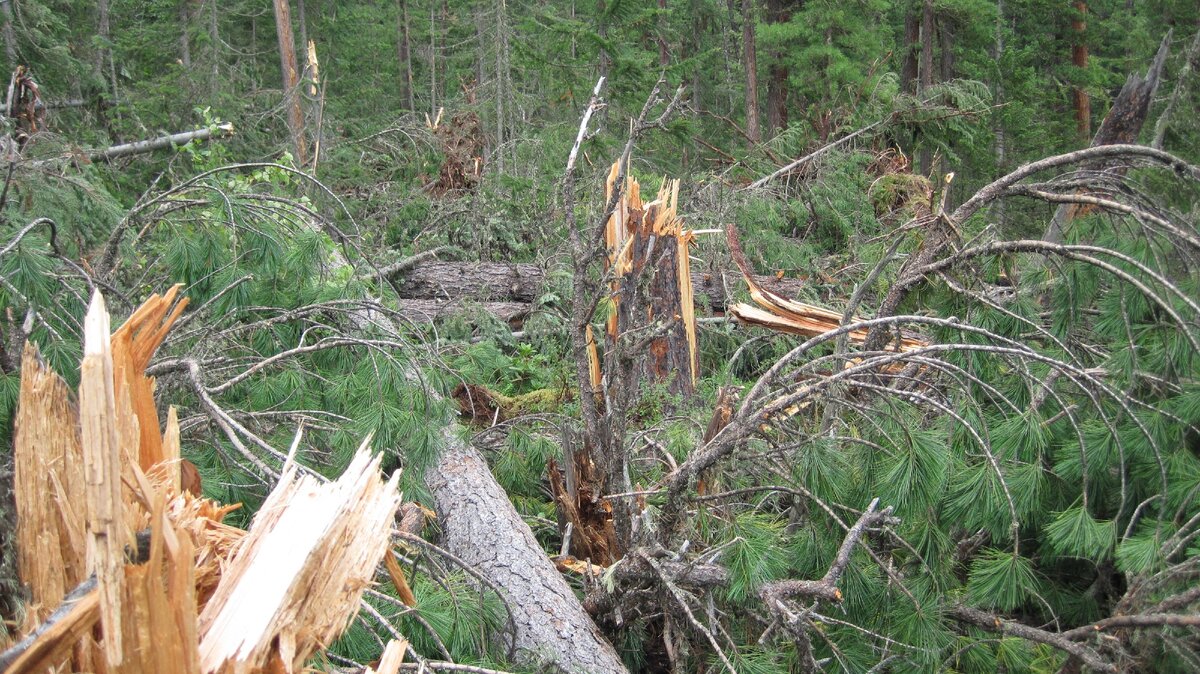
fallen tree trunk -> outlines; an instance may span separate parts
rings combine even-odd
[[[529,303],[513,302],[474,302],[460,298],[452,300],[420,299],[400,299],[398,308],[409,320],[416,324],[431,323],[455,314],[475,308],[485,312],[500,320],[508,323],[515,329],[519,329],[524,319],[529,313],[533,305]]]
[[[85,150],[79,154],[94,162],[107,162],[126,156],[146,153],[183,145],[194,140],[205,140],[225,138],[232,135],[234,131],[232,124],[227,123],[218,126],[177,133],[131,143],[120,144],[101,149]],[[69,156],[34,161],[29,164],[34,168],[60,161],[65,158],[74,158],[79,155],[67,155]]]
[[[497,302],[531,304],[542,296],[546,272],[534,264],[451,262],[431,261],[415,265],[397,285],[400,296],[405,299],[448,300],[469,299],[484,303]],[[743,287],[744,281],[740,271],[734,270],[712,273],[693,269],[690,275],[696,303],[716,313],[723,313],[733,301],[733,291]],[[754,280],[757,286],[784,297],[794,297],[807,282],[799,279],[755,275]]]
[[[607,642],[539,544],[493,476],[484,458],[458,435],[458,424],[448,424],[442,434],[444,447],[425,475],[442,528],[442,545],[495,583],[512,613],[516,633],[510,636],[521,659],[557,667],[569,672],[622,673],[627,671],[612,645]]]

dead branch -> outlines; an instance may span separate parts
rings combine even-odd
[[[875,497],[855,524],[850,527],[845,536],[833,563],[823,578],[815,581],[809,580],[787,580],[768,583],[761,588],[759,594],[768,608],[774,613],[778,614],[784,601],[796,596],[823,600],[839,604],[844,598],[836,585],[848,565],[855,546],[860,543],[862,537],[869,529],[885,524],[893,524],[899,522],[892,515],[892,506],[877,511],[879,499]]]
[[[1104,659],[1092,648],[1074,642],[1062,635],[1001,618],[995,615],[970,607],[959,605],[948,608],[947,612],[949,616],[988,631],[1017,637],[1035,642],[1049,645],[1077,658],[1089,667],[1098,671],[1114,673],[1118,671],[1116,666]]]

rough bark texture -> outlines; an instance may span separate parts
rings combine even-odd
[[[291,19],[289,0],[274,0],[274,6],[282,73],[282,81],[287,110],[287,118],[291,142],[297,165],[302,167],[307,164],[307,149],[304,133],[304,118],[299,96],[299,77]]]
[[[753,5],[753,0],[742,0],[742,12],[745,82],[746,133],[748,138],[753,142],[758,143],[761,139],[758,103],[757,67]]]
[[[917,92],[920,97],[924,98],[933,84],[933,58],[935,25],[934,16],[934,8],[932,0],[925,0],[923,4],[920,31],[920,40],[921,46],[919,62],[919,76],[917,88]],[[927,147],[923,147],[919,155],[919,172],[923,175],[929,176],[933,170],[932,151]]]
[[[531,308],[531,304],[516,302],[484,302],[472,303],[468,297],[451,300],[417,299],[402,299],[399,303],[399,311],[413,323],[419,324],[432,323],[459,313],[477,308],[502,321],[508,322],[514,329],[520,328]]]
[[[544,271],[534,264],[476,263],[430,261],[415,265],[398,284],[398,290],[402,298],[446,301],[468,299],[488,304],[501,303],[532,303],[542,294],[545,277]],[[720,315],[733,302],[732,293],[745,287],[741,273],[736,270],[713,273],[693,269],[691,273],[692,287],[698,304]],[[804,287],[805,281],[792,278],[779,279],[774,276],[754,276],[756,284],[782,296],[793,297]],[[439,303],[431,303],[427,306],[412,305],[413,309],[437,309],[446,305]]]
[[[551,664],[567,671],[605,674],[627,672],[614,649],[601,634],[567,584],[541,549],[531,531],[518,514],[479,453],[458,437],[455,425],[449,425],[443,434],[444,449],[426,474],[426,482],[432,494],[443,533],[443,546],[492,580],[506,595],[504,599],[512,611],[517,634],[513,635],[519,656],[529,661]]]
[[[770,57],[767,110],[768,124],[768,136],[773,137],[788,127],[787,101],[788,95],[788,67],[783,63],[784,53],[772,51]],[[790,13],[784,5],[784,0],[767,0],[767,18],[769,23],[774,24],[786,23],[789,19]]]
[[[682,301],[690,292],[680,274],[680,256],[686,254],[686,233],[655,230],[655,207],[651,206],[641,218],[630,218],[629,271],[617,281],[616,322],[610,324],[610,353],[616,353],[618,339],[623,342],[619,348],[629,348],[631,339],[643,342],[645,346],[628,355],[636,362],[637,381],[645,385],[664,385],[668,394],[685,402],[690,400],[695,392],[694,376],[698,366],[688,335],[687,316]]]
[[[1083,0],[1075,0],[1074,5],[1077,14],[1072,23],[1072,30],[1077,34],[1077,41],[1072,47],[1072,61],[1074,66],[1082,71],[1088,67],[1088,47],[1086,43],[1086,17],[1088,10],[1087,3]],[[1084,86],[1075,86],[1074,91],[1074,104],[1077,129],[1080,139],[1086,142],[1091,135],[1091,128],[1090,97]]]
[[[910,11],[905,14],[904,23],[904,43],[905,47],[902,55],[901,80],[901,87],[903,91],[910,94],[915,93],[918,77],[918,60],[920,37],[920,20],[916,12]]]
[[[409,28],[409,18],[406,0],[397,0],[398,9],[397,16],[399,40],[398,45],[398,55],[401,77],[401,99],[406,101],[408,111],[416,111],[411,50]]]

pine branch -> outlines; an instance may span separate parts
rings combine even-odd
[[[947,614],[955,619],[989,631],[1021,638],[1034,642],[1046,644],[1063,651],[1076,658],[1092,669],[1115,674],[1118,670],[1113,664],[1103,659],[1095,650],[1077,643],[1066,637],[1066,633],[1055,633],[1001,618],[995,615],[970,607],[959,605],[948,608]]]
[[[875,498],[854,525],[848,530],[833,562],[824,577],[819,580],[788,580],[766,583],[758,593],[770,611],[778,615],[784,601],[797,596],[828,601],[832,603],[840,603],[843,599],[841,592],[837,587],[837,583],[849,564],[854,548],[869,529],[884,524],[896,523],[896,519],[891,516],[893,510],[892,505],[878,511],[879,498]]]

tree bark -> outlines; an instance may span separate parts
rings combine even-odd
[[[8,63],[8,71],[14,71],[18,63],[15,34],[13,28],[13,14],[10,0],[0,3],[0,19],[2,22],[0,29],[4,42],[5,52]]]
[[[178,10],[180,26],[180,63],[186,71],[191,69],[192,64],[192,60],[189,25],[191,21],[190,0],[180,0]],[[8,3],[4,3],[6,8]]]
[[[101,149],[82,151],[82,155],[95,162],[107,162],[119,158],[183,145],[194,140],[206,140],[224,138],[233,134],[233,125],[228,123],[212,128],[206,128],[183,132],[135,142],[116,145]],[[28,162],[28,166],[35,168],[46,166],[62,160],[63,157]]]
[[[301,105],[299,83],[299,77],[291,19],[289,0],[273,0],[281,65],[282,79],[290,138],[297,167],[307,166],[307,147],[304,132],[304,117]]]
[[[97,0],[98,34],[103,43],[99,52],[96,68],[98,76],[107,71],[108,80],[110,88],[110,95],[115,99],[118,95],[115,65],[111,48],[112,38],[109,5],[109,0]]]
[[[755,20],[753,10],[753,0],[742,0],[742,11],[744,54],[745,83],[746,132],[749,139],[756,143],[761,140],[757,80],[757,66],[755,36]]]
[[[657,41],[659,49],[659,65],[664,67],[669,65],[670,59],[668,45],[666,37],[667,29],[667,0],[657,0],[657,6],[660,12],[658,23],[658,32]]]
[[[411,268],[402,279],[396,281],[398,293],[403,299],[448,301],[471,300],[478,302],[495,302],[533,304],[544,292],[545,272],[535,264],[523,264],[430,261],[421,263]],[[731,292],[743,288],[742,274],[738,271],[705,272],[693,269],[691,273],[692,288],[697,304],[719,314],[735,300]],[[806,284],[805,280],[764,275],[754,277],[756,284],[784,297],[794,297]]]
[[[407,0],[397,0],[398,10],[397,16],[399,41],[398,46],[398,61],[401,77],[401,98],[407,103],[407,109],[411,112],[416,110],[409,26],[409,19],[407,5]]]
[[[780,51],[771,51],[770,58],[767,110],[767,136],[773,137],[788,127],[788,113],[787,106],[789,69],[783,62],[784,53]],[[788,21],[790,13],[786,11],[783,0],[767,0],[767,18],[769,23],[776,24]]]
[[[1081,71],[1085,71],[1088,66],[1088,48],[1085,37],[1087,25],[1086,18],[1088,11],[1086,0],[1075,0],[1074,7],[1076,14],[1072,21],[1072,30],[1077,37],[1072,47],[1072,61],[1074,66]],[[1091,124],[1090,97],[1084,86],[1078,84],[1073,90],[1075,115],[1077,132],[1081,142],[1087,142],[1091,135]],[[1076,73],[1076,77],[1084,77],[1082,73]]]
[[[448,425],[442,435],[444,447],[435,463],[426,472],[425,478],[438,513],[443,546],[496,584],[513,615],[516,633],[511,636],[520,658],[530,662],[557,667],[569,672],[622,673],[627,671],[612,645],[608,643],[542,549],[493,476],[481,454],[461,439],[455,424]]]
[[[1178,101],[1186,88],[1187,81],[1193,70],[1193,64],[1200,56],[1200,31],[1198,31],[1183,56],[1183,63],[1178,74],[1170,97],[1166,106],[1156,122],[1151,146],[1156,149],[1161,149],[1167,128]]]
[[[307,14],[305,4],[305,0],[297,0],[297,10],[296,14],[299,31],[299,43],[302,50],[306,50],[309,42],[307,27]]]
[[[934,16],[933,0],[924,0],[921,19],[920,36],[921,49],[920,53],[919,72],[917,91],[919,97],[926,96],[933,83]],[[929,176],[932,170],[932,150],[925,146],[921,151],[919,157],[919,173]]]
[[[914,11],[907,11],[904,18],[904,49],[902,53],[901,82],[901,90],[911,94],[916,92],[917,83],[919,75],[918,60],[918,55],[920,51],[920,19]]]

